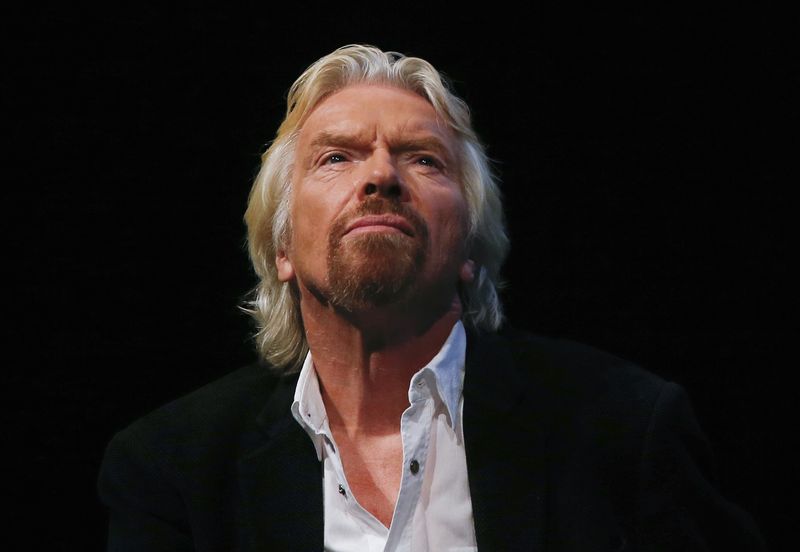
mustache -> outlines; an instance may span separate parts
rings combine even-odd
[[[428,226],[422,217],[412,207],[399,201],[375,197],[370,197],[359,204],[353,209],[339,216],[332,226],[331,233],[331,239],[338,241],[345,233],[353,220],[367,215],[395,215],[403,218],[412,226],[415,235],[426,239],[428,234]]]

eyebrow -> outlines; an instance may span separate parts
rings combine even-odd
[[[310,147],[312,150],[320,147],[329,146],[358,147],[364,147],[369,141],[357,135],[339,133],[328,131],[322,131],[310,142]]]
[[[447,163],[451,160],[452,154],[449,149],[442,140],[434,136],[420,136],[422,137],[401,138],[391,142],[391,149],[396,152],[421,151],[431,151],[443,157]]]

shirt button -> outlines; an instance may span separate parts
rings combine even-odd
[[[417,474],[419,470],[419,465],[418,460],[414,459],[410,462],[410,470],[412,474]]]
[[[338,487],[338,491],[341,495],[346,496],[346,492],[343,486],[340,484]]]

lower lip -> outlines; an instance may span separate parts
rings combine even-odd
[[[393,226],[381,225],[369,225],[367,226],[360,226],[353,229],[349,231],[346,235],[354,235],[368,233],[374,233],[378,232],[387,233],[391,233],[406,234],[401,230]]]

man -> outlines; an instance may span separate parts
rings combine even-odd
[[[545,339],[504,328],[495,284],[508,248],[497,187],[466,110],[428,62],[364,46],[345,46],[308,67],[290,90],[286,117],[264,158],[246,212],[251,257],[260,281],[251,309],[259,324],[258,342],[264,362],[238,371],[152,413],[118,434],[109,445],[99,480],[100,495],[110,510],[109,550],[623,550],[756,550],[764,546],[749,517],[720,496],[709,482],[708,449],[681,388],[607,354],[572,343]]]

